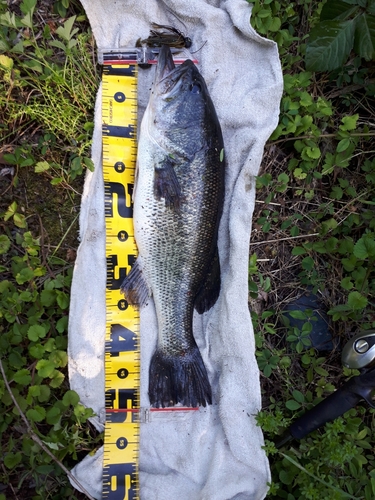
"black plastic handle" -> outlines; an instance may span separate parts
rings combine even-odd
[[[311,432],[317,429],[326,423],[335,419],[358,404],[361,399],[365,399],[370,406],[374,406],[371,396],[371,392],[375,389],[375,368],[370,371],[354,377],[347,381],[344,385],[313,408],[297,419],[289,428],[289,434],[296,439],[301,439]]]

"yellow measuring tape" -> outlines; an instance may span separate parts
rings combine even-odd
[[[138,69],[136,64],[104,65],[102,81],[103,83],[102,100],[103,173],[105,189],[106,250],[107,270],[106,299],[105,388],[106,419],[104,439],[103,482],[103,498],[110,500],[134,500],[139,498],[138,459],[139,446],[140,384],[139,312],[129,305],[120,291],[120,287],[136,258],[137,250],[134,238],[131,197],[133,190],[137,148],[136,134],[137,126],[137,83]]]

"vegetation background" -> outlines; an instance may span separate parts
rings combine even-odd
[[[249,267],[249,302],[256,331],[257,353],[263,392],[263,409],[257,418],[264,431],[273,477],[268,499],[371,499],[375,498],[374,410],[360,405],[306,438],[277,449],[274,443],[283,430],[299,415],[315,405],[356,372],[342,367],[340,357],[342,345],[357,331],[374,329],[375,199],[375,0],[278,0],[255,0],[251,22],[259,33],[278,42],[285,83],[279,124],[266,146],[262,169],[258,178]],[[94,101],[100,78],[94,43],[86,16],[78,0],[0,0],[0,354],[0,430],[1,434],[0,499],[79,499],[87,497],[72,489],[65,471],[102,444],[102,438],[88,422],[92,410],[85,409],[67,383],[67,323],[71,277],[77,245],[77,223],[84,170],[93,168],[90,153]]]

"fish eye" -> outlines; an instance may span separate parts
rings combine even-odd
[[[200,93],[202,89],[200,83],[195,81],[190,85],[190,89],[191,93],[195,94],[199,94]]]

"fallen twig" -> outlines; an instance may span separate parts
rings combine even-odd
[[[286,237],[278,239],[269,240],[265,240],[258,242],[251,242],[249,246],[258,245],[270,243],[276,243],[282,241],[286,241],[296,239],[312,237],[317,236],[320,234],[318,233],[310,233],[312,234],[307,234],[295,236]]]
[[[266,143],[265,147],[269,147],[276,144],[304,139],[315,139],[334,138],[338,138],[338,133],[328,133],[326,134],[321,134],[317,136],[310,134],[292,137],[287,137],[270,142]],[[349,137],[370,137],[375,136],[375,132],[353,132],[349,133]]]
[[[36,434],[33,430],[30,424],[25,415],[22,411],[16,399],[13,394],[8,381],[3,367],[2,361],[0,358],[0,368],[6,388],[13,402],[26,426],[27,430],[34,442],[38,444],[43,450],[46,453],[51,457],[54,462],[58,464],[60,468],[64,471],[71,481],[73,481],[82,492],[91,500],[95,500],[89,493],[81,484],[71,473],[55,456],[45,445]]]

